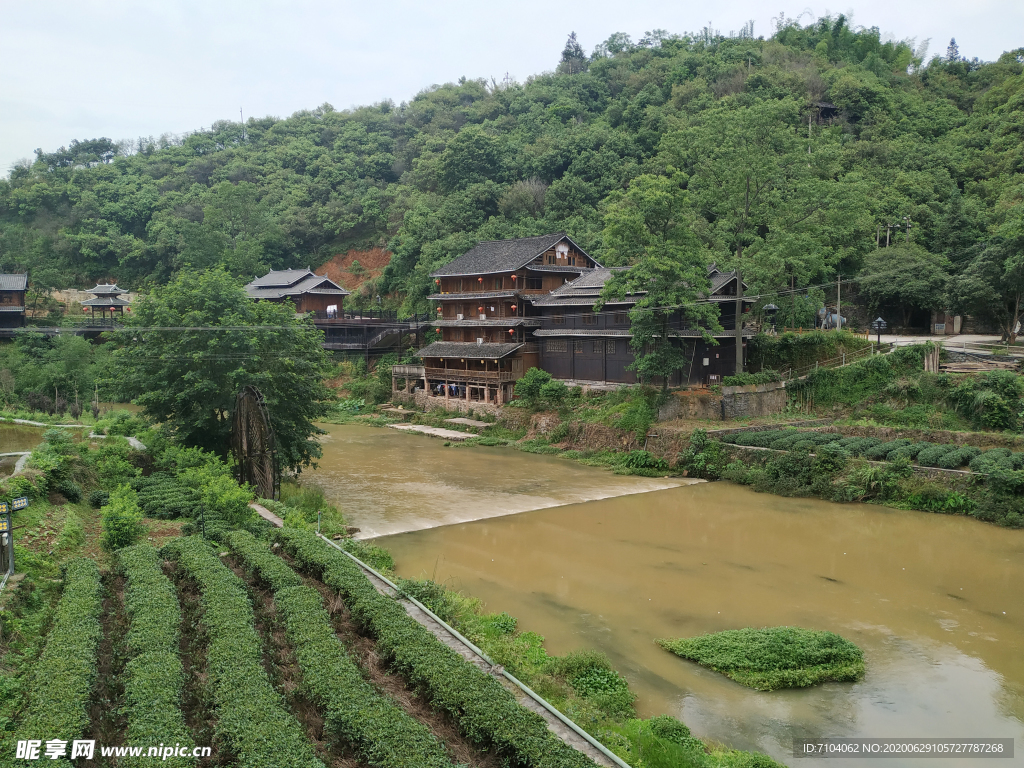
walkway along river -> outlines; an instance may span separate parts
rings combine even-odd
[[[795,735],[1016,737],[1017,756],[998,765],[1024,765],[1024,532],[997,528],[966,518],[771,496],[726,483],[699,484],[554,507],[559,499],[610,494],[613,483],[636,481],[544,456],[525,455],[508,449],[446,448],[429,438],[349,426],[332,428],[321,469],[311,474],[365,531],[413,530],[378,540],[392,551],[402,576],[429,576],[484,599],[490,609],[518,615],[521,629],[539,632],[553,654],[590,646],[607,652],[638,694],[641,714],[675,713],[699,735],[740,748],[759,749],[793,765],[812,766],[818,761],[792,758],[791,741]],[[653,643],[655,637],[684,636],[730,628],[789,624],[836,631],[864,647],[868,672],[863,682],[768,693],[750,691],[717,674],[671,656]],[[544,499],[546,509],[427,529],[449,520],[522,509],[532,499]],[[908,762],[872,760],[862,764],[880,767]],[[942,761],[944,765],[969,765],[970,761]]]

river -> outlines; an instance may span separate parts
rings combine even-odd
[[[685,721],[697,735],[741,748],[762,750],[787,763],[806,767],[832,762],[792,758],[793,736],[928,737],[1014,737],[1018,756],[992,765],[1024,765],[1024,531],[1009,531],[965,518],[763,495],[724,482],[640,491],[663,481],[621,477],[559,459],[498,448],[446,448],[436,439],[370,428],[331,426],[321,467],[311,475],[365,532],[411,531],[378,539],[394,553],[398,571],[406,577],[428,576],[482,598],[490,609],[518,615],[521,629],[540,632],[552,654],[584,647],[603,649],[630,681],[642,716],[668,712]],[[864,648],[867,672],[863,682],[766,693],[754,692],[662,650],[652,640],[748,626],[792,625],[836,631]],[[916,760],[847,760],[843,765],[903,766]],[[943,765],[971,765],[972,761],[942,760]]]

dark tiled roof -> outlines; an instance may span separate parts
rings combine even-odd
[[[572,240],[564,233],[555,233],[546,235],[507,240],[489,241],[482,241],[472,249],[431,274],[431,277],[479,275],[500,272],[510,272],[520,269],[564,239]]]
[[[446,358],[499,359],[507,356],[521,347],[523,343],[486,343],[482,344],[449,342],[435,342],[417,351],[416,356],[423,358]]]
[[[128,292],[122,289],[121,289],[115,284],[98,284],[92,289],[85,291],[96,296],[114,296]]]
[[[584,306],[593,307],[599,298],[597,295],[561,296],[550,294],[531,299],[532,304],[537,307],[562,306]],[[614,299],[605,301],[604,307],[626,305],[630,306],[638,301],[638,297],[628,297],[624,299]]]
[[[129,301],[122,299],[117,296],[109,295],[111,296],[99,297],[82,302],[81,305],[87,307],[122,307],[131,306]]]
[[[526,267],[529,271],[549,273],[555,273],[578,274],[590,272],[593,268],[587,267],[561,266],[555,265],[531,265]]]
[[[318,276],[306,268],[306,270],[283,270],[273,271],[244,286],[248,296],[255,299],[276,299],[312,293],[339,296],[346,296],[350,293],[325,276]]]
[[[23,291],[27,290],[27,286],[28,278],[27,274],[0,274],[0,290],[11,291]]]
[[[519,294],[514,290],[506,291],[486,291],[474,292],[433,294],[427,297],[430,300],[463,300],[505,298],[515,297]]]
[[[520,318],[488,319],[482,320],[476,319],[454,320],[437,320],[433,322],[434,327],[514,327],[522,325],[539,325],[542,319],[538,317],[532,318]]]

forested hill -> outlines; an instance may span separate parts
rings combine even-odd
[[[877,231],[888,236],[910,266],[904,278],[875,280],[879,292],[926,275],[930,292],[951,274],[964,278],[949,300],[976,304],[1024,253],[1024,47],[987,64],[961,57],[954,46],[929,62],[907,42],[882,42],[877,29],[851,29],[841,16],[803,27],[788,21],[770,38],[652,34],[637,44],[617,33],[588,56],[572,37],[561,55],[551,52],[557,70],[520,84],[469,80],[429,88],[401,107],[387,102],[346,112],[324,106],[285,118],[250,119],[245,125],[225,121],[181,139],[73,142],[0,180],[0,270],[29,270],[37,287],[84,285],[106,276],[133,287],[166,280],[179,270],[219,265],[248,278],[271,267],[315,267],[352,248],[387,247],[395,255],[371,291],[413,310],[430,289],[429,271],[483,240],[565,231],[599,258],[620,263],[639,258],[651,244],[684,243],[727,266],[741,252],[754,287],[806,286],[844,275],[891,269],[894,259],[874,256]]]

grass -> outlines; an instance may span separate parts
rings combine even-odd
[[[770,691],[783,688],[806,687],[827,681],[846,682],[859,680],[864,674],[863,653],[858,646],[831,632],[792,627],[769,627],[760,629],[749,628],[712,633],[690,638],[656,640],[658,644],[675,654],[726,675],[738,683],[757,690]]]

